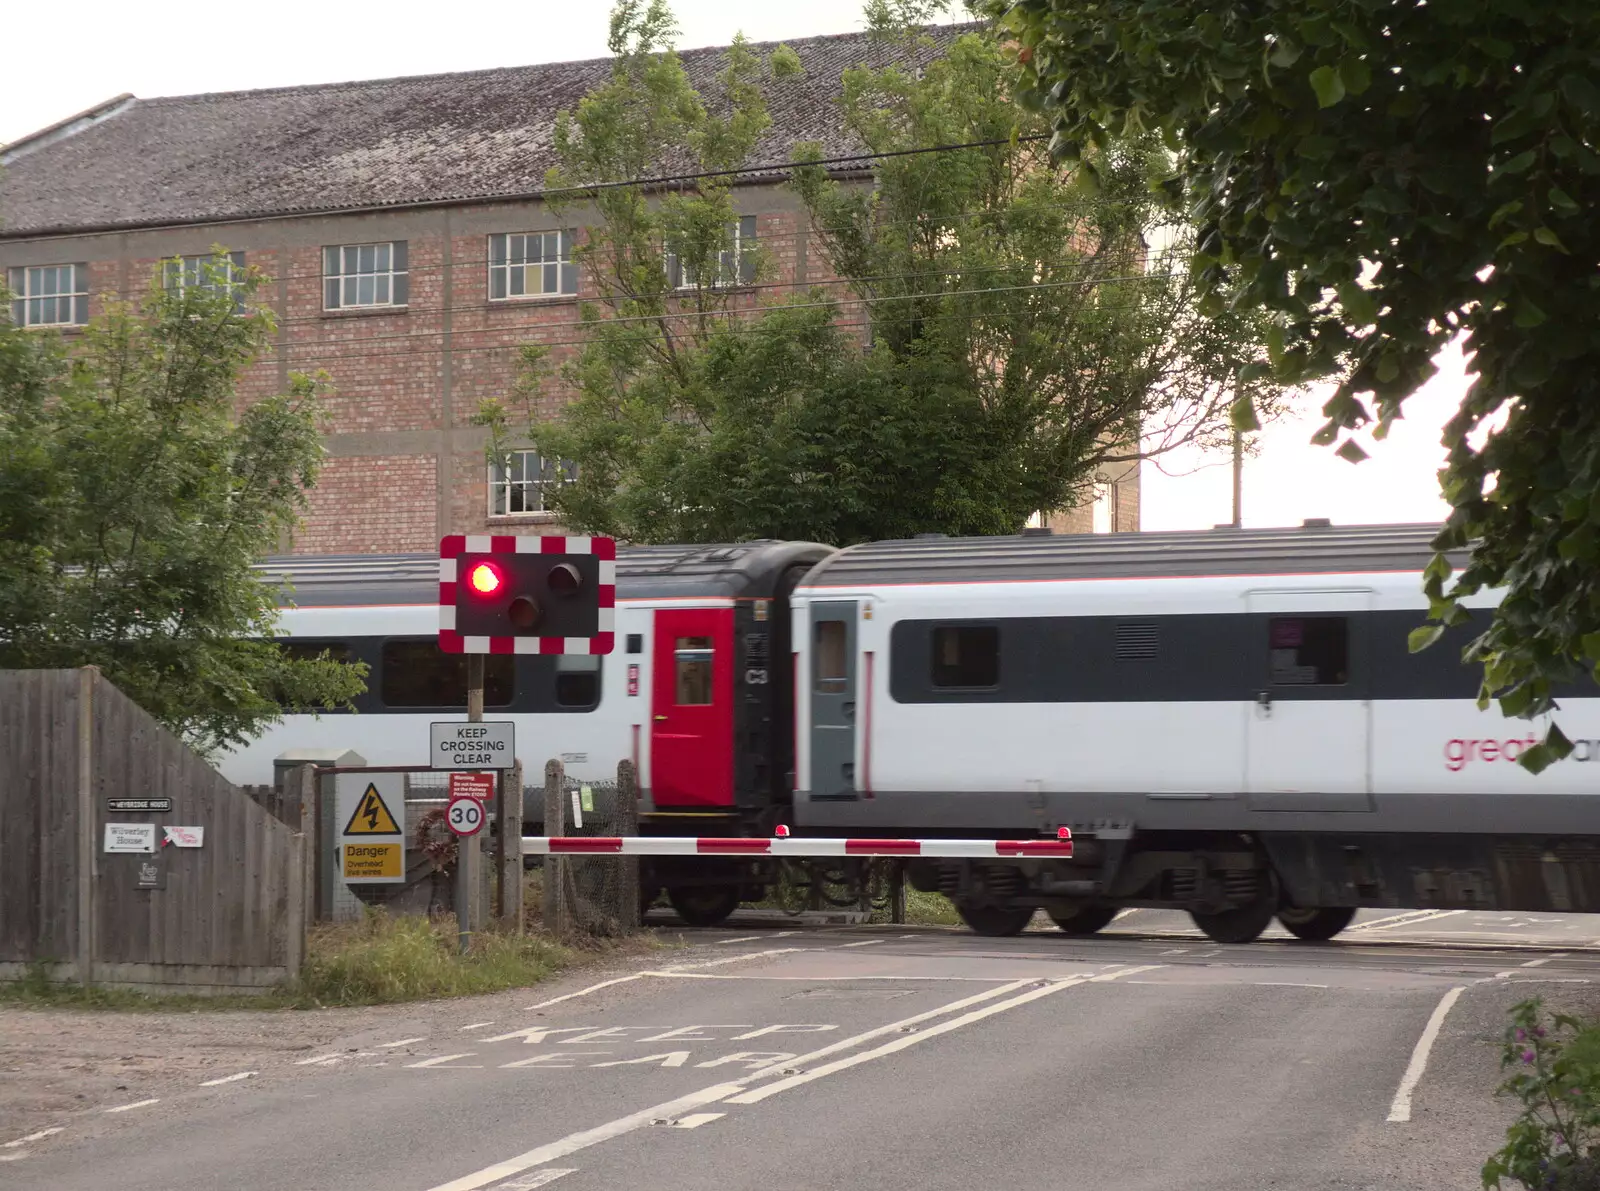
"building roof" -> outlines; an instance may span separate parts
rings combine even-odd
[[[160,226],[421,204],[465,203],[537,194],[554,159],[552,142],[556,118],[610,77],[612,58],[470,72],[144,100],[124,95],[6,147],[0,155],[0,239],[105,229]],[[837,109],[844,69],[908,57],[908,51],[858,33],[791,40],[805,73],[772,82],[766,91],[773,124],[752,156],[752,162],[787,162],[797,141],[820,141],[826,158],[860,152],[863,146],[842,128]],[[681,51],[690,80],[708,98],[717,94],[715,80],[725,46]],[[937,43],[946,43],[970,25],[930,29]],[[936,51],[921,47],[909,55],[920,60]],[[752,48],[764,53],[780,43],[755,43]]]

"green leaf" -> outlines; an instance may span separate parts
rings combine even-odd
[[[1576,212],[1580,209],[1575,200],[1558,186],[1551,186],[1547,192],[1547,198],[1551,206],[1568,213]]]
[[[1338,70],[1332,66],[1322,66],[1311,72],[1309,80],[1317,98],[1319,107],[1326,108],[1333,106],[1342,100],[1346,93],[1346,88]]]
[[[1251,397],[1241,396],[1230,406],[1230,423],[1233,429],[1241,433],[1251,433],[1257,431],[1262,427]]]
[[[1246,384],[1269,377],[1272,373],[1272,367],[1265,362],[1255,361],[1246,364],[1240,368],[1238,375],[1238,383]]]
[[[1358,463],[1368,458],[1368,453],[1353,439],[1348,439],[1335,451],[1336,455],[1352,463]]]
[[[1575,73],[1565,75],[1560,81],[1559,86],[1564,97],[1588,117],[1593,118],[1600,117],[1600,90],[1588,77]]]
[[[1300,57],[1302,53],[1302,48],[1288,38],[1277,38],[1269,55],[1269,62],[1273,65],[1280,68],[1286,68],[1293,65]]]
[[[1534,230],[1533,236],[1536,241],[1547,246],[1552,247],[1565,254],[1569,252],[1556,233],[1550,228],[1542,226]]]
[[[1268,329],[1266,335],[1266,343],[1269,359],[1275,367],[1282,362],[1284,352],[1285,336],[1285,330],[1281,323],[1273,323]]]
[[[1493,169],[1490,174],[1490,181],[1494,181],[1503,176],[1513,176],[1524,172],[1531,167],[1537,158],[1537,153],[1533,150],[1527,150],[1512,157],[1502,162]]]
[[[1398,362],[1393,356],[1385,355],[1379,359],[1375,369],[1376,378],[1383,383],[1390,383],[1400,375],[1400,367]]]
[[[1363,59],[1349,58],[1340,63],[1338,73],[1344,88],[1350,95],[1360,95],[1371,86],[1371,69]]]
[[[1431,646],[1444,633],[1444,626],[1436,624],[1422,626],[1410,631],[1407,641],[1409,653],[1417,653]]]
[[[1341,306],[1349,320],[1358,325],[1369,325],[1376,322],[1378,315],[1376,303],[1371,293],[1355,281],[1338,287],[1338,293]]]
[[[1492,229],[1509,217],[1521,211],[1525,205],[1521,199],[1509,201],[1501,205],[1491,216],[1487,224],[1488,228]]]
[[[1531,686],[1526,683],[1501,696],[1498,700],[1502,714],[1509,718],[1519,717],[1532,705],[1534,691]]]
[[[1548,317],[1544,311],[1531,300],[1524,297],[1519,299],[1514,320],[1515,326],[1522,329],[1530,329],[1546,323]]]

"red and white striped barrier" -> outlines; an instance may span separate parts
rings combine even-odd
[[[1064,827],[1057,839],[1000,840],[944,839],[922,840],[892,839],[685,837],[522,837],[524,855],[730,856],[741,855],[806,858],[849,856],[866,857],[916,857],[946,859],[1020,858],[1069,858],[1074,854],[1070,833]]]

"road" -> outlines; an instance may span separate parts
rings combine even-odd
[[[326,1051],[211,1086],[175,1086],[130,1105],[96,1106],[45,1137],[10,1147],[0,1185],[70,1191],[356,1191],[521,1191],[560,1182],[558,1191],[818,1188],[955,1189],[995,1181],[1017,1191],[1280,1188],[1306,1190],[1474,1188],[1482,1159],[1501,1142],[1511,1107],[1492,1099],[1505,1008],[1532,993],[1600,1001],[1600,920],[1582,916],[1367,912],[1333,945],[1306,945],[1276,936],[1242,948],[1211,945],[1180,916],[1136,910],[1092,940],[1035,930],[1013,939],[984,939],[959,929],[741,924],[684,934],[692,946],[530,990],[423,1010],[397,1006],[381,1027],[340,1039]]]

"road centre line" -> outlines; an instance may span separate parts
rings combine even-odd
[[[1387,930],[1402,926],[1414,925],[1467,912],[1459,909],[1445,910],[1435,910],[1410,911],[1403,913],[1352,925],[1346,929],[1346,933],[1373,930]]]
[[[885,1057],[944,1034],[1053,994],[1064,989],[1087,983],[1112,981],[1120,976],[1155,970],[1164,965],[1142,965],[1114,973],[1088,977],[1070,977],[1064,980],[1050,982],[1014,997],[978,1008],[955,1018],[945,1020],[927,1029],[893,1040],[871,1050],[858,1053],[747,1092],[726,1098],[729,1104],[755,1104],[781,1092],[870,1061]],[[792,1060],[786,1066],[798,1065],[801,1060]]]
[[[1028,1002],[1074,983],[1086,983],[1077,976],[1069,976],[1063,981],[1014,980],[924,1012],[865,1031],[799,1057],[782,1060],[726,1084],[718,1084],[581,1131],[437,1186],[428,1191],[474,1191],[533,1168],[646,1127],[656,1120],[687,1116],[693,1111],[748,1091],[750,1084],[853,1048],[888,1034],[897,1034],[929,1021],[1035,986],[1026,996]],[[1114,980],[1115,976],[1149,971],[1160,965],[1126,968],[1125,972],[1091,977],[1095,981]],[[1007,1008],[1014,1002],[1003,1002]]]
[[[750,1084],[791,1068],[806,1064],[939,1017],[958,1012],[1037,984],[1036,980],[1024,979],[1012,981],[836,1042],[812,1052],[762,1068],[735,1081],[721,1083],[572,1134],[430,1189],[430,1191],[475,1191],[523,1172],[649,1125],[653,1120],[678,1118],[747,1090]]]
[[[526,1007],[524,1011],[536,1010],[584,996],[602,989],[630,982],[642,978],[644,972],[636,972],[625,976],[606,980],[577,991],[551,998]]]
[[[426,1036],[416,1036],[378,1045],[376,1049],[390,1049],[399,1047],[426,1040]]]
[[[159,1098],[151,1098],[127,1104],[102,1110],[107,1113],[120,1113],[155,1104],[159,1102]]]
[[[1522,968],[1529,968],[1541,966],[1549,962],[1554,956],[1545,957],[1529,961],[1521,965]]]
[[[459,1031],[468,1031],[483,1028],[494,1024],[493,1020],[474,1023],[458,1027]]]
[[[715,945],[726,945],[759,940],[763,936],[755,935],[751,935],[719,940],[717,940]]]
[[[64,1127],[49,1127],[14,1140],[2,1144],[0,1148],[16,1148],[32,1142],[42,1140],[48,1137],[64,1131]]]
[[[673,973],[720,966],[760,958],[818,950],[814,948],[800,948],[792,947],[773,949],[724,957],[720,959],[672,966],[662,970]]]
[[[252,1071],[246,1071],[202,1082],[199,1086],[204,1087],[212,1087],[248,1079],[259,1073]]]
[[[880,939],[870,939],[861,941],[841,944],[841,948],[855,948],[881,944],[886,940]]]
[[[1006,977],[886,975],[860,976],[796,976],[708,973],[661,970],[640,973],[647,976],[660,978],[700,980],[796,982],[809,983],[875,981],[893,981],[951,983],[1003,983],[1015,977]]]
[[[1407,1122],[1411,1119],[1412,1095],[1424,1072],[1433,1045],[1451,1008],[1464,990],[1465,986],[1455,986],[1446,992],[1432,1013],[1415,1047],[1394,1098],[1387,1118],[1388,1122]]]

